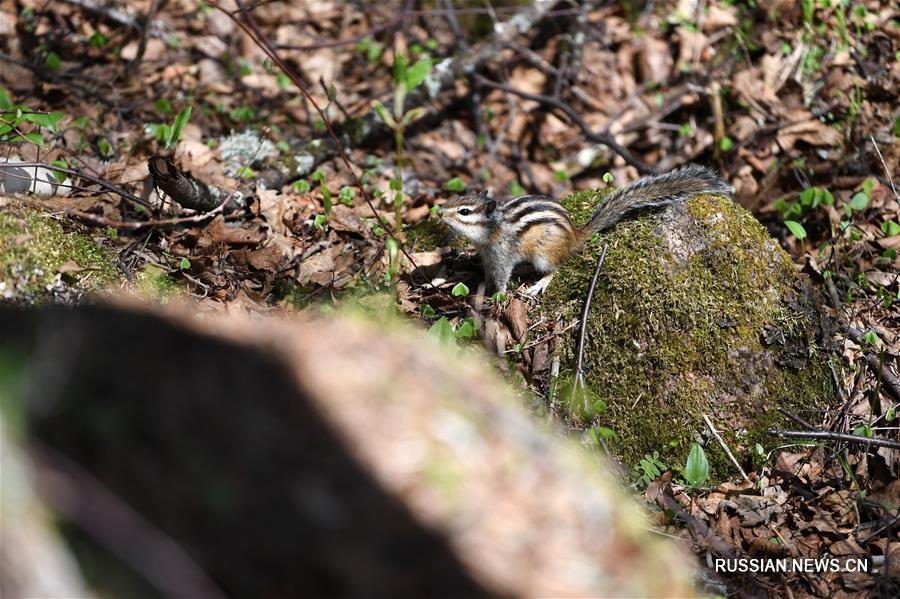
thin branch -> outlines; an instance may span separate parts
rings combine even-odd
[[[538,102],[556,109],[566,115],[582,132],[585,138],[592,142],[604,144],[624,159],[626,163],[638,169],[641,174],[655,174],[657,170],[636,158],[628,149],[621,145],[610,135],[594,131],[578,113],[568,104],[556,98],[544,95],[525,92],[508,85],[487,79],[480,75],[476,75],[476,81],[481,85],[508,92],[526,99]]]
[[[852,442],[872,446],[877,446],[886,447],[894,449],[900,449],[900,442],[885,439],[873,438],[850,434],[824,431],[785,431],[770,429],[766,433],[779,438],[805,438]]]
[[[900,194],[899,196],[896,188],[895,188],[891,173],[887,166],[873,135],[870,135],[870,139],[882,164],[894,195],[895,199],[900,200]]]
[[[608,247],[606,243],[604,242],[598,262],[593,274],[587,293],[581,315],[580,320],[576,343],[576,353],[575,384],[576,388],[583,387],[583,357],[586,334],[587,322],[590,306],[598,278],[605,260]]]
[[[324,123],[342,161],[351,175],[365,202],[386,233],[397,241],[401,251],[415,268],[415,262],[397,238],[396,232],[387,222],[382,220],[371,199],[369,194],[349,160],[346,149],[335,132],[328,116],[312,96],[297,74],[290,66],[286,64],[272,44],[259,28],[256,22],[241,0],[235,0],[242,18],[238,18],[235,14],[221,6],[217,0],[207,0],[208,4],[221,11],[243,30],[260,49],[277,65],[302,93],[304,97],[315,109]]]
[[[703,418],[708,428],[734,465],[747,483],[753,485],[752,481],[748,477],[746,473],[741,466],[719,433],[713,425],[709,417],[705,414],[703,414]]]
[[[779,412],[806,429],[812,431],[821,431],[822,429],[811,424],[806,421],[797,415],[783,408],[777,408]]]
[[[0,163],[0,168],[4,165],[11,167],[15,167],[34,168],[38,167],[80,178],[90,181],[134,204],[136,204],[148,209],[152,208],[151,204],[146,200],[128,192],[109,181],[100,177],[87,174],[81,171],[44,163],[40,162],[27,162],[5,163]]]
[[[197,223],[202,222],[221,213],[233,195],[233,192],[226,196],[220,204],[211,210],[203,213],[191,216],[174,218],[142,221],[115,221],[90,213],[75,209],[67,209],[66,212],[79,218],[104,226],[120,229],[136,230],[147,227],[168,226],[189,223]]]

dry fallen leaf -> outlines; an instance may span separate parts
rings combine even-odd
[[[527,309],[524,303],[513,296],[509,301],[504,311],[504,318],[513,336],[518,343],[524,343],[527,337],[528,329]]]
[[[68,260],[57,269],[57,272],[64,274],[66,273],[81,272],[87,269],[79,265],[76,261],[72,260]]]

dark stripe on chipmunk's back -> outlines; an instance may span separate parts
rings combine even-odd
[[[506,212],[523,204],[534,201],[548,202],[552,202],[552,198],[542,195],[535,194],[531,195],[526,195],[515,198],[502,205],[502,209]]]
[[[548,216],[533,219],[524,224],[516,233],[518,238],[522,239],[526,236],[528,232],[536,227],[548,227],[552,226],[571,234],[573,230],[567,221],[560,219],[556,217]]]
[[[530,214],[541,213],[556,214],[568,222],[570,221],[568,212],[560,205],[551,201],[541,201],[537,200],[532,202],[520,204],[511,211],[507,209],[504,210],[507,222],[515,223]]]

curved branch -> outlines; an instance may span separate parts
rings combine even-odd
[[[478,84],[510,93],[526,99],[531,100],[558,110],[567,116],[582,132],[585,138],[592,142],[604,144],[624,159],[626,163],[637,168],[641,174],[657,174],[657,169],[648,165],[634,156],[628,149],[616,142],[613,136],[594,131],[577,112],[574,108],[558,99],[550,96],[528,93],[502,83],[490,80],[478,74],[476,80]]]

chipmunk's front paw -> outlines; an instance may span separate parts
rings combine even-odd
[[[543,277],[525,291],[525,295],[532,297],[536,297],[542,294],[547,289],[554,276],[554,272]]]

